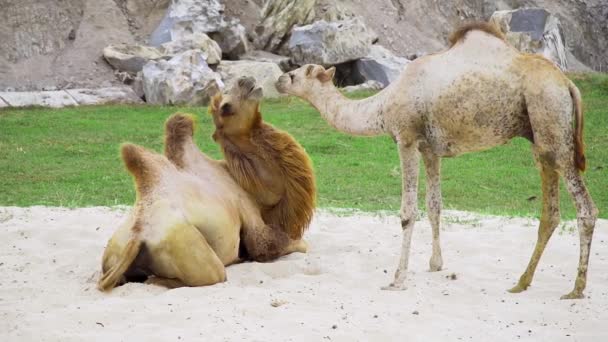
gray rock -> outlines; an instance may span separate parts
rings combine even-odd
[[[349,86],[342,88],[342,92],[348,93],[360,91],[375,90],[380,90],[384,88],[383,84],[377,81],[371,80],[370,80],[358,85]]]
[[[194,33],[205,33],[218,42],[223,53],[231,58],[235,58],[249,51],[249,45],[246,38],[245,29],[240,23],[237,18],[227,18],[224,14],[224,6],[220,0],[179,0],[172,3],[162,21],[152,34],[150,38],[150,45],[157,46],[172,41],[177,41]]]
[[[127,44],[120,44],[118,45],[110,45],[103,49],[103,55],[107,62],[117,70],[132,73],[136,73],[142,70],[143,67],[148,61],[161,59],[163,55],[157,48],[135,44],[131,45]]]
[[[204,56],[200,51],[194,50],[190,50],[179,54],[167,61],[163,60],[149,62],[144,66],[142,74],[143,78],[143,86],[146,102],[153,104],[174,105],[204,105],[208,104],[210,96],[214,94],[212,88],[223,85],[219,75],[208,67]]]
[[[0,97],[0,108],[10,107],[9,106],[7,102],[6,102]]]
[[[294,68],[289,57],[283,56],[260,50],[254,50],[240,57],[241,60],[247,60],[261,62],[267,62],[276,64],[280,67],[282,71],[286,72],[291,70]]]
[[[11,107],[39,106],[56,108],[68,106],[75,106],[79,104],[65,91],[43,91],[39,92],[0,92],[0,97]]]
[[[254,44],[257,49],[283,54],[285,51],[286,42],[288,42],[293,28],[297,26],[301,26],[310,24],[318,20],[325,20],[329,22],[347,19],[352,16],[336,1],[326,0],[266,0],[261,11],[259,23],[255,28],[255,35]]]
[[[143,83],[143,72],[138,72],[134,78],[131,84],[131,86],[134,92],[138,97],[138,98],[143,99],[145,98],[145,95]]]
[[[365,80],[371,80],[380,82],[384,88],[386,87],[400,76],[404,69],[410,62],[408,59],[396,56],[387,49],[379,45],[373,45],[369,54],[365,57],[357,61],[355,65],[356,72]]]
[[[153,46],[159,46],[164,43],[174,40],[185,34],[190,34],[194,32],[200,32],[205,33],[212,32],[216,32],[223,28],[224,22],[223,15],[224,7],[220,0],[178,0],[172,2],[163,18],[157,27],[150,36],[149,43]]]
[[[142,103],[142,101],[130,87],[106,87],[108,88],[86,89],[69,89],[65,91],[80,105],[116,104],[125,104]]]
[[[359,59],[368,55],[375,37],[374,33],[368,29],[361,19],[355,17],[354,19],[332,22],[318,21],[313,24],[295,28],[293,29],[289,43],[289,51],[295,63],[301,65],[310,63],[313,64],[320,64],[325,66],[338,64]]]
[[[277,98],[281,96],[276,89],[275,84],[278,79],[283,73],[277,64],[268,62],[242,61],[222,61],[218,66],[217,70],[228,87],[241,76],[249,76],[255,78],[258,84],[262,86],[265,98]]]
[[[168,42],[161,45],[158,49],[161,54],[165,56],[174,56],[180,53],[190,50],[201,50],[205,56],[205,59],[208,64],[217,64],[221,61],[222,51],[218,43],[205,34],[200,32],[196,32],[191,34],[182,36],[177,40]]]
[[[540,54],[553,62],[562,70],[567,71],[568,67],[567,51],[564,44],[565,40],[561,29],[561,25],[559,19],[544,9],[538,8],[528,8],[509,11],[496,11],[489,20],[499,27],[505,35],[510,44],[523,52]]]
[[[230,59],[238,59],[243,55],[251,51],[251,47],[247,39],[245,27],[240,24],[238,19],[232,18],[228,18],[225,26],[217,32],[210,33],[212,38],[217,41],[222,50],[223,54]]]

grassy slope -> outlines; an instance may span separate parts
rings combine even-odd
[[[203,152],[220,158],[219,150],[210,138],[213,127],[205,108],[195,108],[103,106],[70,108],[57,110],[37,108],[0,110],[0,205],[46,205],[77,206],[131,204],[134,197],[132,183],[119,158],[118,149],[121,142],[130,141],[161,152],[163,121],[173,112],[182,111],[195,113],[200,119],[197,141]],[[262,109],[266,120],[294,135],[308,151],[314,161],[319,189],[319,204],[323,207],[357,208],[364,210],[398,210],[400,200],[400,175],[398,157],[394,143],[389,137],[357,138],[338,133],[323,121],[313,108],[296,99],[265,103]],[[528,141],[516,139],[509,144],[487,151],[443,160],[443,190],[445,207],[506,215],[538,215],[540,203],[540,179],[533,162]],[[600,75],[574,77],[583,94],[586,108],[586,136],[588,165],[587,182],[603,218],[608,216],[608,77]],[[563,217],[574,218],[574,210],[566,191],[561,191]],[[422,175],[420,201],[423,206],[424,179]]]

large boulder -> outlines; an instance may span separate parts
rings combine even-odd
[[[274,84],[283,73],[277,64],[268,62],[242,61],[222,61],[218,66],[217,71],[221,76],[227,87],[231,87],[232,83],[242,76],[249,76],[255,78],[258,84],[262,86],[265,98],[276,98],[281,97]]]
[[[153,47],[150,47],[137,44],[120,44],[116,45],[110,45],[103,49],[103,55],[107,62],[113,67],[118,70],[132,73],[136,73],[142,70],[143,67],[148,61],[161,59],[163,55],[159,50]]]
[[[237,18],[229,18],[224,15],[224,6],[220,0],[177,0],[172,3],[158,26],[151,35],[149,41],[151,45],[156,46],[172,41],[176,41],[195,32],[203,33],[207,34],[219,43],[223,53],[230,57],[235,58],[249,51],[249,45],[245,35],[245,30]]]
[[[565,41],[559,19],[544,9],[538,8],[527,8],[508,11],[496,11],[489,20],[500,28],[509,42],[520,51],[530,53],[537,53],[542,55],[553,62],[561,69],[565,71],[568,70],[567,52],[564,45]]]
[[[174,105],[207,105],[211,96],[215,93],[217,85],[221,86],[222,82],[219,75],[208,67],[204,55],[199,51],[195,50],[191,50],[179,54],[168,60],[151,61],[144,66],[142,74],[143,78],[143,86],[146,102],[153,104]]]
[[[261,62],[268,62],[277,64],[281,69],[282,71],[286,72],[292,70],[293,68],[290,57],[283,56],[260,50],[255,50],[241,56],[241,60],[247,60]]]
[[[410,61],[405,58],[396,56],[387,49],[379,45],[372,45],[370,52],[367,56],[356,61],[355,66],[356,71],[360,76],[363,79],[367,81],[378,81],[384,88],[397,79]]]
[[[313,24],[294,28],[289,41],[289,50],[293,60],[296,64],[303,65],[308,63],[325,65],[325,66],[338,64],[359,59],[368,55],[375,37],[374,33],[366,27],[362,20],[358,18],[334,22],[318,21]]]
[[[200,50],[205,56],[206,64],[217,64],[221,61],[222,51],[218,43],[205,34],[200,32],[196,32],[191,34],[180,37],[180,39],[162,44],[159,49],[160,53],[165,56],[174,56],[180,53],[190,50]]]
[[[336,1],[322,0],[301,0],[297,1],[289,0],[266,0],[262,9],[259,23],[255,28],[255,35],[254,44],[257,49],[268,51],[280,54],[286,52],[286,41],[288,43],[293,27],[307,25],[319,20],[334,21],[346,19],[350,17],[346,12]]]
[[[240,24],[238,19],[234,18],[227,18],[224,27],[217,32],[211,32],[210,34],[213,39],[218,42],[219,45],[227,58],[234,60],[238,59],[243,55],[251,51],[251,47],[247,39],[246,31],[243,25]]]

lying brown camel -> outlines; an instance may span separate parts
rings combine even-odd
[[[417,215],[417,192],[420,154],[425,164],[427,184],[427,209],[433,232],[432,255],[430,261],[430,271],[439,271],[443,265],[439,240],[441,200],[440,183],[440,161],[442,157],[453,157],[463,153],[482,150],[506,143],[514,137],[524,137],[532,143],[533,155],[541,171],[543,204],[537,243],[527,268],[511,292],[523,292],[531,283],[536,267],[548,241],[559,222],[559,175],[563,178],[576,206],[580,243],[580,259],[574,289],[561,299],[582,298],[585,287],[591,241],[598,212],[586,188],[581,174],[585,167],[583,140],[583,115],[579,90],[564,74],[549,61],[540,56],[520,53],[506,42],[503,36],[495,27],[485,23],[474,23],[462,27],[451,36],[449,50],[420,58],[409,64],[398,80],[374,96],[360,100],[348,100],[332,84],[335,68],[325,70],[322,66],[307,65],[281,76],[276,87],[284,93],[298,96],[310,102],[330,124],[339,130],[355,135],[390,134],[398,146],[403,176],[401,213],[403,234],[402,251],[394,281],[385,289],[404,289],[412,232]]]
[[[190,116],[176,113],[166,122],[165,156],[152,152],[131,144],[124,144],[121,149],[123,161],[134,178],[137,192],[136,202],[129,217],[112,236],[104,252],[102,264],[102,275],[98,283],[99,290],[108,290],[125,281],[148,278],[147,282],[169,287],[210,285],[226,280],[225,266],[239,261],[239,247],[242,242],[249,258],[258,261],[268,261],[289,253],[307,251],[303,240],[291,240],[282,228],[270,227],[265,224],[256,203],[232,178],[221,161],[212,160],[202,153],[193,142],[194,122]]]

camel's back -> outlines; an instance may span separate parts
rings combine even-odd
[[[517,76],[512,66],[521,54],[501,39],[481,31],[470,31],[466,36],[447,51],[432,55],[410,64],[411,72],[424,81],[423,85],[427,91],[441,91],[465,78],[491,79],[496,82],[506,82],[510,84],[517,83]]]
[[[406,100],[415,103],[415,108],[425,124],[425,136],[428,142],[439,155],[450,156],[483,149],[504,143],[515,136],[526,136],[530,126],[525,116],[525,79],[516,66],[522,55],[501,39],[482,31],[470,31],[447,51],[426,57],[411,64],[406,71],[402,82],[408,85]]]

